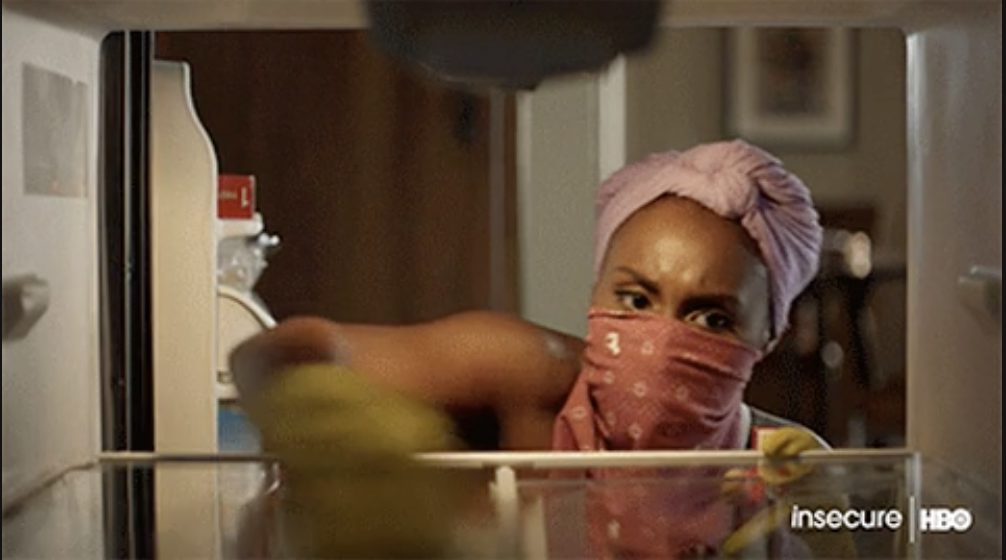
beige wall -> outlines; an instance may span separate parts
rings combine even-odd
[[[853,34],[857,55],[853,62],[857,81],[855,137],[850,147],[831,151],[773,150],[791,169],[805,180],[819,205],[868,202],[876,205],[880,213],[876,242],[881,250],[903,256],[905,247],[905,203],[906,181],[905,139],[905,40],[902,32],[892,29],[861,29]],[[663,29],[650,53],[627,60],[627,159],[631,161],[655,151],[685,148],[696,143],[724,138],[725,31],[721,29],[682,28]]]
[[[808,184],[819,207],[868,204],[877,210],[874,240],[878,264],[887,266],[904,264],[906,247],[906,167],[905,36],[900,30],[870,28],[852,32],[855,118],[853,139],[848,147],[829,150],[771,150]],[[626,70],[626,149],[629,162],[655,151],[686,148],[696,143],[720,139],[726,135],[724,110],[727,30],[710,28],[662,29],[655,46],[647,54],[629,59]],[[895,377],[903,375],[905,364],[905,282],[896,280],[877,287],[873,301],[877,356],[877,377]]]
[[[599,78],[589,76],[547,82],[519,100],[519,219],[521,313],[525,318],[576,334],[584,329],[584,309],[589,295],[591,275],[593,192],[599,178],[599,150],[619,142],[602,136],[599,111],[618,116],[623,108],[604,97]],[[857,102],[855,137],[849,148],[831,152],[778,151],[778,155],[809,184],[819,205],[862,203],[874,204],[880,213],[875,242],[880,257],[902,263],[905,254],[906,176],[905,141],[905,37],[895,29],[865,29],[855,32]],[[663,28],[649,52],[628,58],[624,71],[624,149],[626,161],[633,161],[648,153],[720,139],[726,134],[723,118],[725,30],[711,28]],[[883,286],[884,311],[877,314],[883,352],[879,359],[882,374],[896,374],[904,370],[904,283]]]
[[[520,314],[527,319],[565,332],[583,334],[586,329],[586,308],[592,283],[593,193],[598,180],[598,81],[596,76],[578,76],[544,83],[533,93],[518,97],[518,221]]]

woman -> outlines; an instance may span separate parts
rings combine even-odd
[[[732,449],[753,447],[756,429],[785,422],[743,404],[741,398],[755,363],[771,349],[785,331],[790,304],[816,273],[822,233],[807,188],[772,156],[742,141],[703,144],[684,152],[656,154],[620,170],[600,186],[597,198],[594,281],[586,339],[551,331],[510,316],[485,312],[464,313],[425,324],[395,327],[339,324],[315,318],[291,319],[243,344],[233,353],[232,364],[243,398],[253,401],[274,375],[295,364],[321,362],[346,366],[380,387],[425,403],[450,415],[466,448],[524,450]]]
[[[582,369],[555,424],[552,448],[563,450],[723,449],[755,447],[758,430],[780,421],[750,410],[741,400],[755,363],[775,344],[785,329],[790,303],[815,274],[822,233],[806,187],[768,155],[741,141],[700,146],[683,153],[657,154],[621,170],[599,188],[595,276]],[[590,548],[567,551],[565,555],[625,558],[703,557],[707,554],[735,553],[750,544],[740,531],[729,537],[740,518],[754,517],[753,511],[743,513],[721,498],[717,469],[624,469],[594,469],[587,474],[596,481],[587,491],[587,540]],[[756,535],[759,546],[790,558],[808,555],[803,543],[791,537],[765,531]],[[661,480],[656,491],[632,480]],[[565,517],[553,511],[552,519]]]
[[[597,200],[596,281],[590,303],[595,317],[599,310],[639,313],[673,319],[750,350],[739,368],[746,377],[755,361],[770,349],[786,328],[789,305],[816,273],[821,234],[807,188],[769,155],[739,140],[702,145],[683,153],[657,154],[620,170],[600,187]],[[579,375],[586,341],[574,336],[554,332],[507,315],[470,311],[425,324],[406,326],[345,325],[314,318],[292,318],[240,345],[232,356],[232,367],[244,397],[249,399],[269,378],[292,364],[322,361],[346,365],[382,385],[442,408],[454,419],[469,449],[551,449],[554,423]],[[731,422],[744,421],[750,409],[738,403],[736,386],[729,403]],[[779,420],[751,410],[752,425],[777,424]],[[734,442],[718,437],[714,447],[747,447],[741,433]]]

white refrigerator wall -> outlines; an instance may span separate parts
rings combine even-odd
[[[216,437],[216,250],[215,235],[217,163],[211,142],[196,113],[192,102],[189,70],[186,64],[157,61],[151,69],[151,133],[150,137],[152,322],[153,336],[155,449],[160,452],[217,452]],[[211,470],[175,469],[161,469],[157,472],[155,497],[160,531],[157,543],[159,558],[206,558],[215,556],[219,545],[216,527],[216,473]]]
[[[97,213],[96,186],[99,37],[36,21],[3,9],[3,281],[32,274],[48,284],[49,308],[21,340],[3,340],[2,434],[3,506],[40,481],[94,458],[100,446]],[[38,507],[25,511],[24,518],[3,529],[3,557],[86,557],[101,549],[100,487],[85,483],[55,486]],[[41,522],[57,530],[40,532]]]
[[[1002,490],[1002,325],[965,303],[957,281],[974,264],[1002,269],[1002,3],[994,2],[985,9],[927,24],[908,36],[909,159],[908,290],[908,442],[923,455],[970,474],[1001,497]]]
[[[95,460],[100,449],[99,296],[98,206],[97,171],[100,36],[35,20],[3,8],[3,278],[6,285],[10,279],[32,274],[48,284],[49,308],[22,340],[3,340],[3,507],[49,480],[57,481],[32,498],[30,506],[4,524],[4,558],[73,558],[102,556],[102,496],[99,476],[60,473]],[[213,149],[192,108],[186,67],[158,63],[151,73],[151,226],[156,449],[163,452],[216,452],[215,345],[215,223],[216,165]],[[158,554],[164,558],[213,557],[219,546],[215,524],[215,472],[197,474],[164,470],[157,476]]]

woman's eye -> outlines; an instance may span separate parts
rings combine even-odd
[[[708,309],[695,312],[688,317],[689,322],[694,323],[703,328],[716,332],[729,332],[735,329],[736,323],[731,315],[723,310],[715,309]]]
[[[649,309],[651,306],[651,302],[648,296],[642,293],[630,291],[618,291],[615,295],[620,305],[626,309],[636,311],[641,311]]]

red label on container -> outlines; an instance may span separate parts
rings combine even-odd
[[[220,219],[251,219],[255,212],[255,177],[250,175],[219,175],[218,181],[217,214]]]

